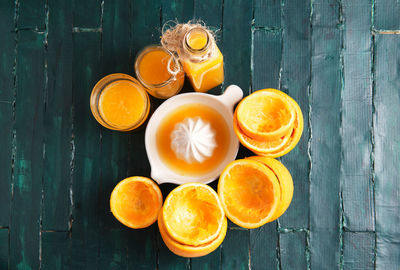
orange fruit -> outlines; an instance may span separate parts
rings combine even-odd
[[[296,114],[291,102],[287,97],[274,91],[269,91],[269,89],[262,90],[259,90],[244,98],[239,104],[236,109],[236,115],[238,122],[240,128],[247,136],[257,140],[275,140],[289,133],[293,126],[296,116]]]
[[[284,136],[274,140],[263,140],[255,139],[246,135],[241,129],[238,123],[238,119],[234,117],[234,121],[233,124],[235,132],[239,140],[244,146],[258,155],[263,156],[276,158],[284,155],[291,151],[295,147],[299,141],[301,137],[303,131],[304,123],[302,112],[299,106],[295,100],[281,91],[274,89],[265,89],[265,91],[273,92],[277,94],[281,95],[287,98],[292,105],[294,109],[296,117],[291,130],[286,134]]]
[[[197,257],[204,256],[212,252],[220,246],[224,239],[227,231],[227,220],[224,216],[221,231],[215,239],[205,244],[197,246],[185,245],[180,243],[175,240],[168,234],[164,223],[162,214],[163,210],[161,210],[158,219],[158,225],[161,236],[164,242],[170,251],[177,255],[184,257]]]
[[[240,159],[232,162],[225,168],[220,177],[218,185],[218,194],[227,217],[234,223],[242,227],[251,229],[259,227],[270,221],[277,213],[281,195],[279,182],[272,170],[258,161],[247,159]]]
[[[248,158],[250,159],[261,162],[273,171],[277,178],[279,182],[281,193],[280,201],[278,211],[276,211],[274,216],[272,216],[270,222],[278,218],[286,211],[290,204],[292,200],[294,187],[292,177],[290,173],[286,167],[279,161],[275,159],[266,157],[257,156],[253,156]]]
[[[169,193],[166,199],[162,210],[165,227],[169,235],[176,241],[182,244],[187,245],[197,246],[208,243],[217,238],[221,231],[225,214],[217,194],[212,188],[204,184],[196,183],[187,183],[179,186]]]
[[[130,177],[123,180],[117,184],[112,192],[110,200],[110,209],[114,216],[123,224],[134,229],[147,227],[154,223],[157,219],[158,213],[162,206],[162,200],[163,202],[162,194],[158,186],[150,179],[145,177],[135,176],[134,177]]]
[[[235,133],[239,139],[240,142],[247,148],[255,152],[264,153],[262,154],[268,155],[268,153],[270,153],[278,151],[285,145],[286,145],[290,138],[290,135],[286,135],[282,137],[270,141],[268,140],[262,140],[262,141],[249,137],[243,132],[239,126],[237,121],[236,114],[235,114],[233,122],[233,125]]]

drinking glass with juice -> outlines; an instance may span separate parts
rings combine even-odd
[[[107,76],[100,80],[95,86],[92,91],[90,99],[90,106],[93,115],[98,122],[105,127],[113,130],[124,131],[130,131],[140,126],[146,119],[148,115],[150,107],[150,104],[148,95],[139,82],[131,76],[125,74],[115,73]]]

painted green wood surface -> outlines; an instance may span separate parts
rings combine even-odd
[[[0,5],[0,30],[2,34],[0,76],[0,192],[0,269],[343,269],[396,269],[400,267],[400,216],[399,147],[400,31],[399,0],[319,0],[301,1],[269,0],[241,1],[126,0],[52,1],[3,1]],[[202,20],[216,31],[217,43],[224,55],[225,81],[222,87],[217,87],[210,92],[219,95],[227,85],[234,83],[242,87],[246,95],[256,90],[271,87],[279,88],[296,99],[302,109],[305,123],[302,139],[294,150],[280,159],[293,174],[295,190],[291,206],[279,220],[254,230],[242,229],[230,222],[226,238],[220,248],[205,257],[190,259],[175,256],[164,245],[155,224],[144,230],[132,230],[121,225],[109,211],[108,200],[113,187],[123,178],[133,175],[149,176],[150,170],[143,142],[145,127],[129,133],[120,133],[104,129],[91,116],[88,100],[93,85],[103,76],[117,71],[134,75],[134,62],[136,55],[144,46],[158,42],[163,22],[176,19],[180,21],[194,18]],[[175,185],[165,184],[161,186],[164,198]],[[241,147],[238,157],[250,156],[251,152]],[[163,102],[152,98],[152,112]],[[183,92],[192,91],[186,82]]]

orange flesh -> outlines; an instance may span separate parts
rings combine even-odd
[[[224,159],[229,149],[230,141],[230,135],[227,124],[220,114],[212,108],[205,105],[193,103],[194,104],[189,104],[183,105],[168,114],[159,125],[156,134],[156,143],[158,152],[162,161],[169,167],[176,172],[182,175],[198,175],[205,174],[215,169]],[[214,150],[213,155],[201,163],[196,162],[190,163],[178,158],[171,147],[171,140],[170,136],[175,127],[176,124],[181,122],[186,118],[193,118],[196,117],[201,117],[203,121],[209,122],[216,135],[216,141],[217,145]]]
[[[167,208],[163,207],[164,215],[168,217],[168,223],[170,227],[182,237],[190,240],[194,242],[200,242],[204,243],[210,236],[217,235],[220,228],[220,223],[224,215],[218,205],[216,198],[207,190],[194,187],[186,188],[180,191],[179,196],[173,196],[170,200]],[[191,243],[182,243],[185,244],[193,244]]]
[[[273,186],[264,172],[252,167],[241,165],[237,165],[231,169],[225,179],[224,194],[226,204],[230,213],[231,213],[235,216],[247,221],[247,222],[254,223],[258,222],[267,216],[270,212],[275,199],[274,196]]]
[[[99,109],[101,117],[109,124],[115,127],[124,128],[130,127],[138,123],[146,116],[147,110],[147,99],[144,93],[142,93],[138,86],[131,82],[126,80],[120,80],[111,83],[105,87],[100,96],[99,103]]]
[[[162,202],[159,197],[159,196],[151,185],[143,182],[130,181],[115,189],[112,194],[111,203],[112,210],[114,214],[122,223],[130,227],[144,227],[150,225],[156,218]]]
[[[169,54],[164,51],[160,50],[151,50],[142,57],[139,66],[139,71],[140,75],[145,82],[149,84],[160,84],[168,80],[171,76],[168,70],[168,63],[171,57]],[[175,68],[172,61],[171,69]]]

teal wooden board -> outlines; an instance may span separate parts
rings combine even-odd
[[[69,232],[42,232],[41,238],[42,240],[42,258],[41,269],[47,270],[58,269],[70,269],[71,263],[71,258],[68,252],[70,249]]]
[[[18,55],[16,75],[16,100],[16,122],[15,126],[16,140],[16,151],[14,173],[13,192],[10,227],[10,267],[18,269],[39,269],[39,252],[41,205],[42,194],[41,190],[43,173],[43,139],[44,131],[43,124],[44,102],[44,75],[43,71],[44,63],[44,40],[42,35],[30,31],[18,33]]]
[[[342,143],[341,186],[343,201],[343,208],[344,228],[353,231],[373,231],[375,226],[374,213],[373,183],[371,166],[372,136],[372,80],[371,71],[372,59],[370,31],[370,16],[371,4],[369,0],[355,2],[351,1],[344,1],[343,6],[344,29],[342,59],[344,68],[343,69],[344,84],[342,92],[342,127],[341,131]]]
[[[291,173],[294,184],[294,192],[291,205],[282,217],[279,218],[280,226],[286,228],[309,229],[309,179],[310,169],[309,144],[310,136],[309,115],[310,111],[309,104],[310,95],[309,95],[311,75],[311,52],[310,31],[311,25],[307,23],[310,19],[311,6],[309,2],[305,3],[300,1],[289,1],[283,7],[283,12],[282,53],[281,90],[285,92],[295,99],[301,108],[304,120],[304,125],[302,137],[297,146],[289,153],[281,158],[281,160]]]
[[[2,167],[0,171],[0,189],[2,192],[2,196],[0,196],[0,204],[2,206],[0,213],[0,226],[5,227],[9,225],[10,215],[11,189],[12,167],[12,155],[14,146],[13,141],[14,111],[15,92],[14,85],[14,76],[13,72],[15,57],[15,38],[16,34],[11,31],[3,32],[2,41],[0,44],[1,59],[0,72],[0,126],[2,127],[0,130],[0,136],[2,143],[0,154],[0,163]],[[1,1],[0,6],[1,13],[0,20],[0,25],[8,29],[14,29],[14,4],[10,1]]]
[[[399,239],[400,233],[400,203],[399,199],[400,187],[398,180],[400,147],[399,149],[399,136],[396,131],[400,122],[397,116],[400,112],[400,103],[399,92],[400,78],[399,74],[400,48],[400,35],[375,35],[375,65],[375,75],[374,106],[375,110],[373,122],[374,131],[375,197],[376,227],[377,238],[376,257],[376,267],[382,269],[390,269],[398,266],[400,255],[400,243]]]
[[[72,210],[70,206],[71,202],[70,193],[71,182],[72,138],[72,61],[73,53],[71,49],[72,45],[72,10],[68,1],[49,2],[48,42],[46,58],[47,64],[47,89],[45,99],[46,105],[44,117],[45,139],[45,148],[43,188],[43,229],[48,230],[68,230]]]
[[[375,259],[374,255],[375,241],[375,234],[370,232],[344,232],[343,237],[343,269],[363,269],[367,270],[370,269],[374,269],[374,263]]]
[[[308,269],[308,264],[306,250],[305,248],[307,240],[307,236],[306,232],[290,232],[288,233],[281,233],[279,237],[280,252],[281,264],[281,269]]]
[[[3,269],[8,269],[9,267],[9,230],[7,229],[0,229],[0,267]]]
[[[374,16],[374,25],[373,25],[375,29],[388,30],[400,30],[400,23],[399,19],[400,9],[400,2],[396,0],[376,0],[372,3],[374,3],[374,8],[373,12]]]
[[[340,188],[339,183],[341,160],[340,116],[341,104],[341,71],[340,54],[342,42],[341,31],[336,27],[339,23],[339,4],[334,1],[313,1],[312,30],[311,39],[313,51],[311,57],[311,81],[310,118],[312,130],[310,143],[311,161],[310,184],[310,268],[321,269],[339,269],[340,246],[340,233],[339,229],[340,217],[340,204],[339,199]]]
[[[0,3],[0,31],[2,35],[0,75],[0,207],[0,269],[270,269],[398,269],[400,264],[399,165],[399,115],[400,5],[397,0],[320,0],[298,1],[269,0],[239,1],[126,0],[53,1],[19,0]],[[163,22],[175,20],[201,19],[216,32],[217,43],[224,56],[225,83],[209,92],[218,95],[230,84],[238,84],[247,95],[253,91],[270,87],[279,88],[294,98],[302,109],[304,120],[303,135],[296,148],[279,160],[291,171],[294,182],[294,194],[291,206],[279,220],[253,230],[246,230],[230,222],[226,238],[221,247],[206,257],[188,259],[174,255],[163,243],[156,224],[146,229],[132,230],[120,224],[109,211],[109,196],[116,183],[128,176],[137,175],[150,176],[150,167],[143,142],[146,124],[133,132],[121,133],[104,129],[92,117],[88,102],[91,89],[99,79],[108,74],[118,72],[134,75],[135,55],[146,45],[158,43]],[[161,188],[164,198],[176,185],[162,184]],[[151,97],[151,114],[163,101]],[[237,158],[253,155],[249,150],[241,147]],[[181,92],[193,91],[187,80]],[[217,180],[210,185],[216,189]]]

